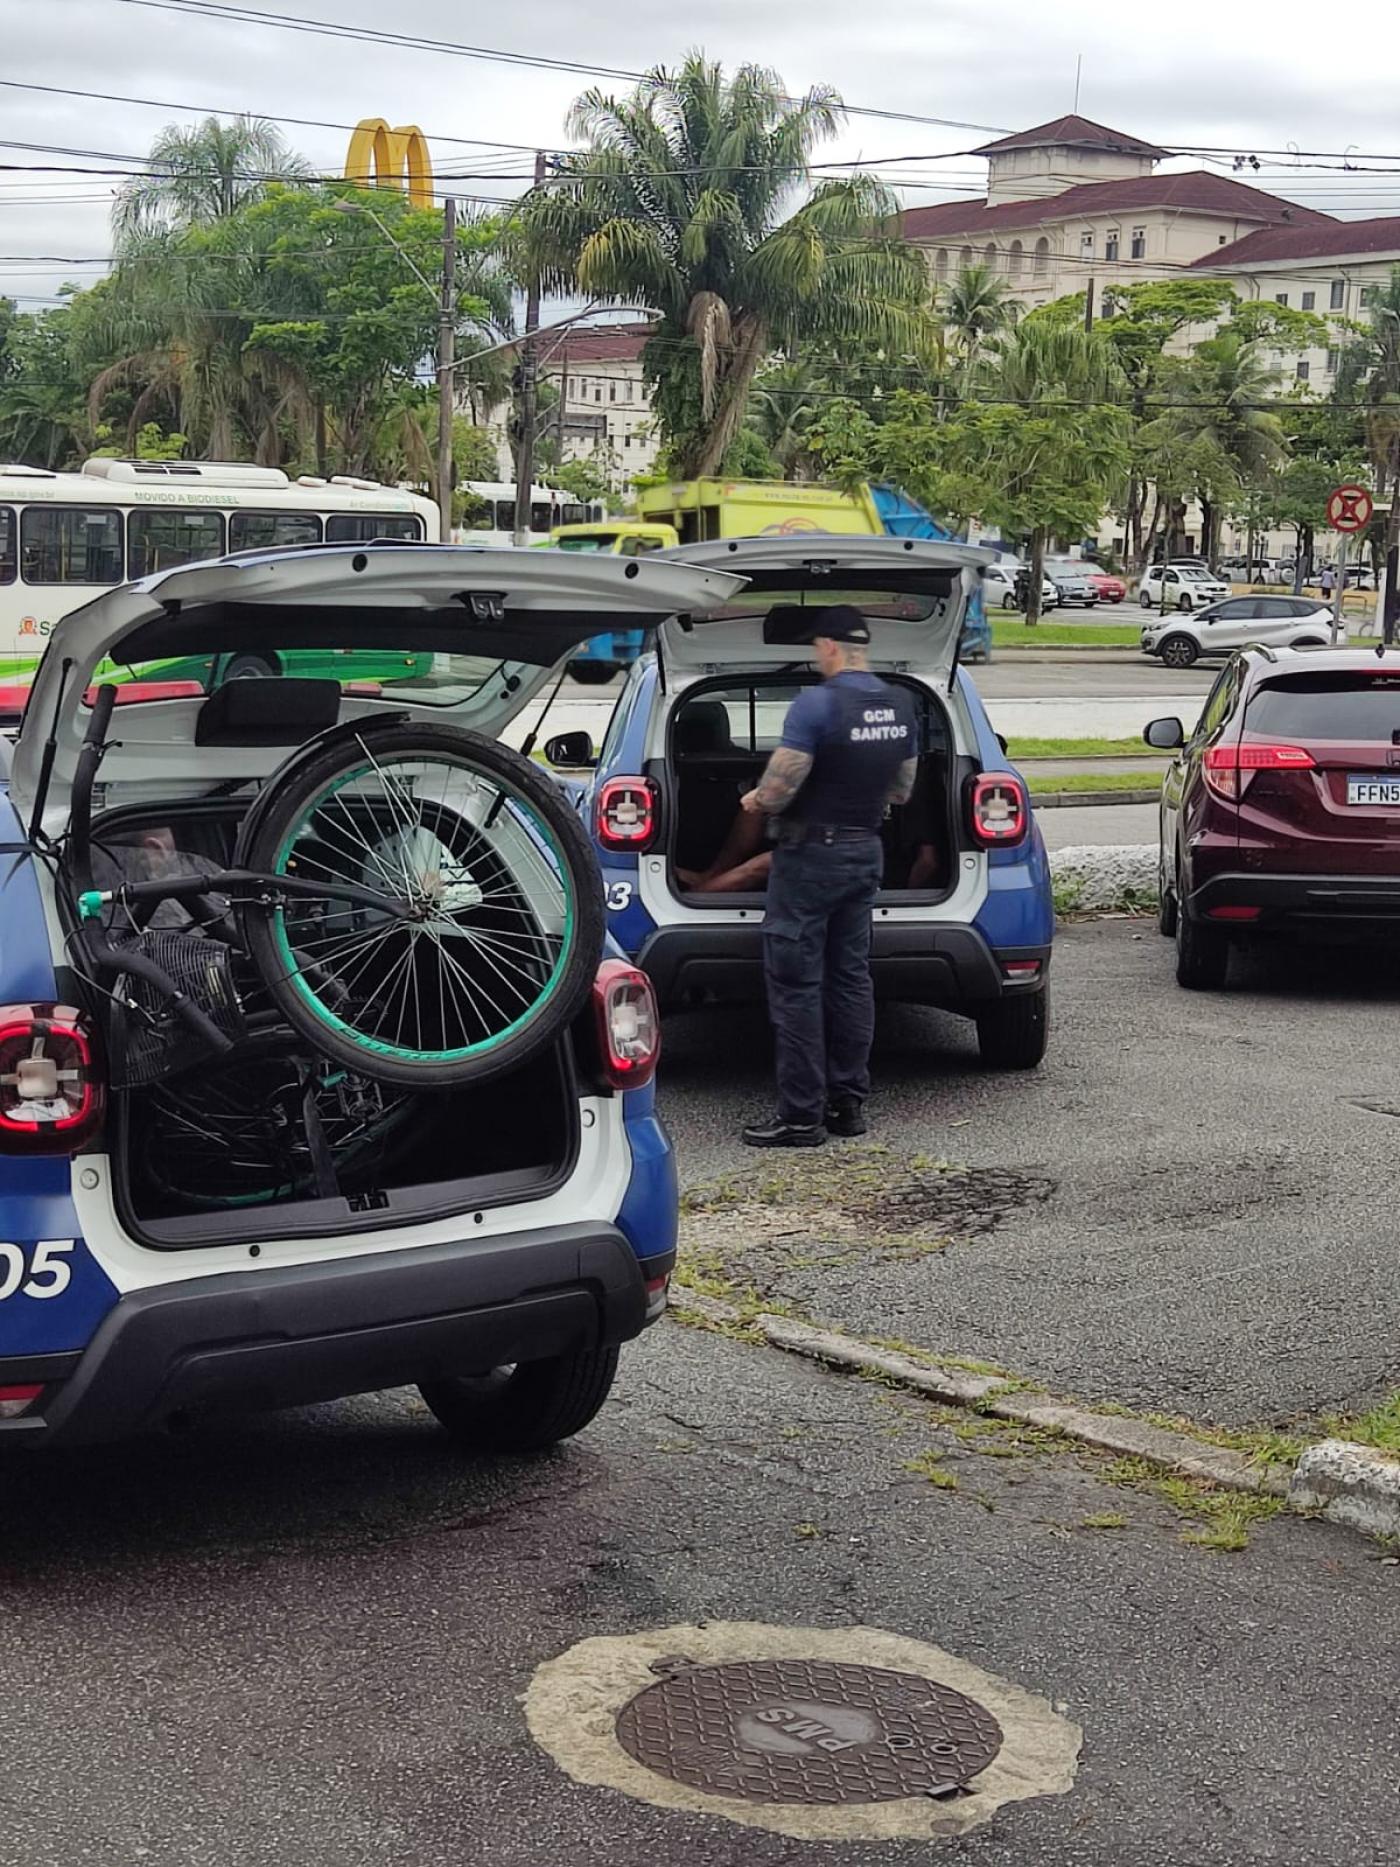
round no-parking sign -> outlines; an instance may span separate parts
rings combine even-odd
[[[1345,533],[1354,533],[1364,530],[1372,518],[1373,500],[1369,491],[1361,486],[1349,484],[1338,487],[1329,496],[1326,509],[1328,524],[1332,529]]]

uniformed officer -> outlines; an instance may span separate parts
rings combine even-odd
[[[867,1132],[863,1106],[868,1093],[875,1006],[870,961],[872,907],[881,883],[884,862],[880,831],[887,807],[911,797],[918,771],[917,714],[908,694],[869,673],[870,628],[859,610],[848,604],[822,610],[812,638],[821,684],[803,690],[788,710],[781,740],[758,784],[742,801],[745,810],[769,816],[776,838],[763,931],[765,982],[776,1043],[778,1106],[776,1119],[744,1129],[743,1140],[754,1147],[820,1146],[830,1134],[852,1136]]]

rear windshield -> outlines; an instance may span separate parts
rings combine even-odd
[[[708,613],[714,620],[765,616],[770,609],[798,606],[816,611],[835,604],[853,605],[868,618],[918,622],[943,613],[958,590],[956,572],[933,571],[920,575],[871,573],[861,578],[861,585],[811,588],[807,571],[787,573],[762,573],[727,606]]]
[[[558,549],[568,552],[585,553],[606,553],[611,551],[616,541],[616,534],[592,534],[580,536],[560,538],[556,542]]]
[[[1248,706],[1246,721],[1247,731],[1285,739],[1293,738],[1400,743],[1400,669],[1384,672],[1320,672],[1285,677],[1258,687]]]

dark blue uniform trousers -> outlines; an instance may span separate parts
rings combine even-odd
[[[866,1097],[869,1090],[869,1058],[875,1021],[870,959],[872,907],[882,879],[883,850],[877,833],[867,837],[782,844],[774,851],[763,930],[763,949],[768,1005],[775,1036],[780,1119],[799,1124],[821,1123],[829,1100]]]

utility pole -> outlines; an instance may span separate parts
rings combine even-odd
[[[560,344],[561,354],[561,374],[557,421],[558,463],[561,468],[565,462],[566,411],[569,388],[569,371],[567,337]]]
[[[437,467],[437,482],[442,543],[451,543],[455,477],[453,442],[456,295],[456,200],[448,196],[444,203],[443,256],[438,354],[438,389],[439,393]]]
[[[515,520],[513,543],[520,548],[529,542],[530,500],[534,461],[537,389],[537,363],[534,336],[539,324],[540,304],[539,280],[537,274],[531,278],[527,296],[521,364],[520,444],[518,448]],[[546,174],[546,157],[543,151],[537,151],[534,166],[534,184],[537,188],[544,182]]]
[[[1086,281],[1085,302],[1084,327],[1086,334],[1092,332],[1094,319],[1095,287],[1095,279],[1091,275]]]

